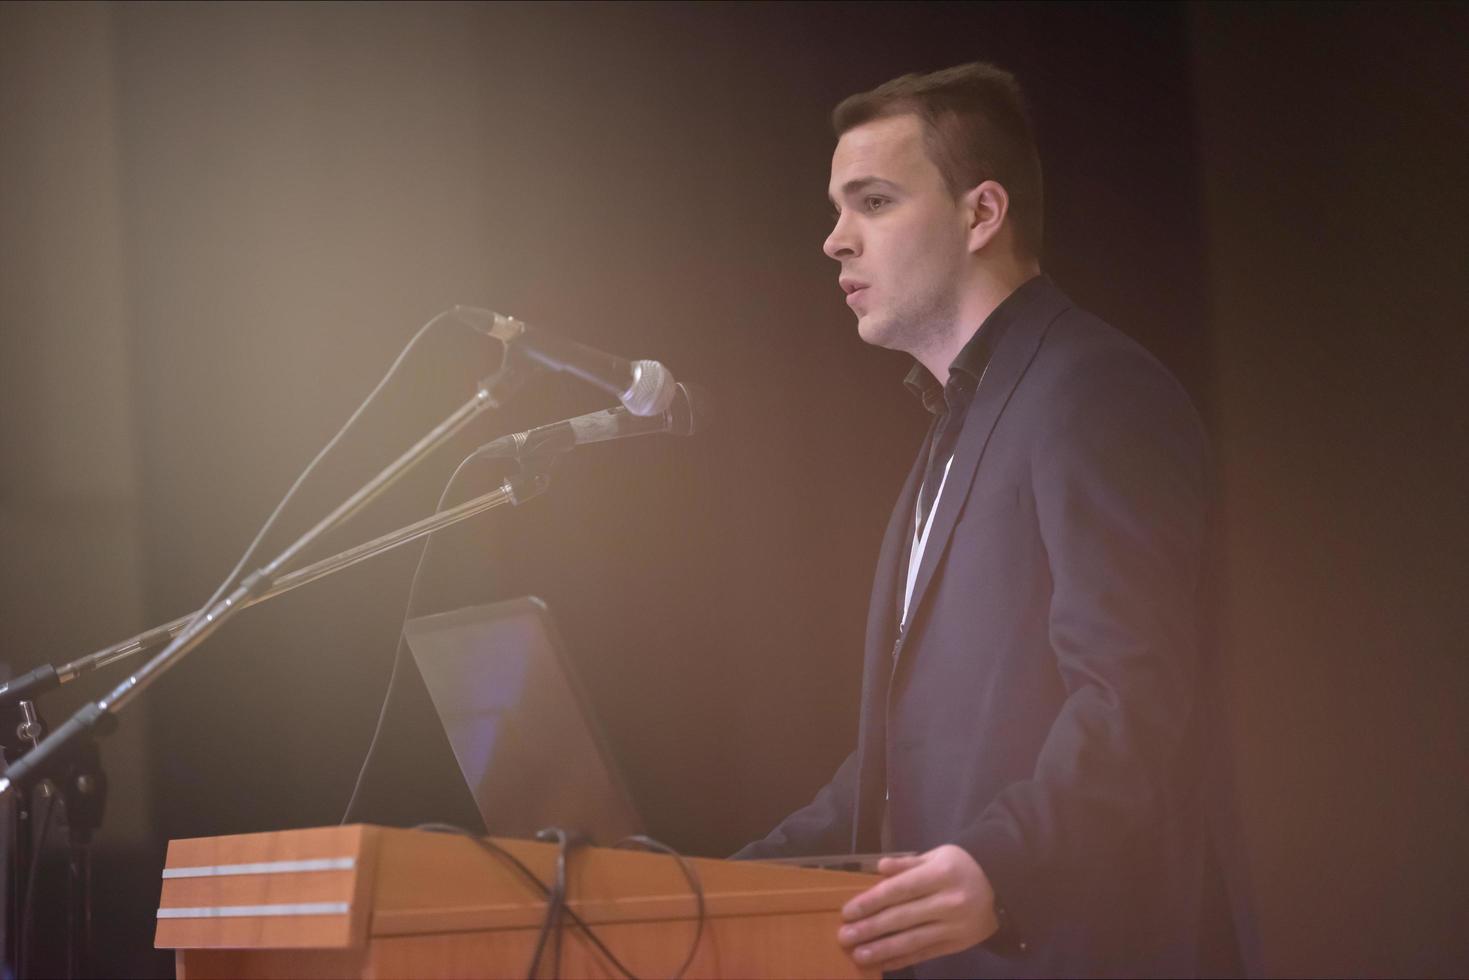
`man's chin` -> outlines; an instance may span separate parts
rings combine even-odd
[[[871,312],[859,316],[857,325],[859,336],[862,340],[870,345],[885,348],[892,348],[895,334],[890,320],[877,316]]]

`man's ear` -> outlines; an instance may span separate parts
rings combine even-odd
[[[967,245],[971,254],[984,249],[999,233],[1008,214],[1008,194],[1002,185],[992,180],[986,180],[964,194],[964,211],[967,221]]]

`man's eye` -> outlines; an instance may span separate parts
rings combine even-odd
[[[889,203],[885,198],[873,196],[870,196],[864,199],[864,203],[868,211],[875,211],[880,209]]]

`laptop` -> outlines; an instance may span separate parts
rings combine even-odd
[[[584,834],[598,844],[609,845],[646,829],[570,661],[565,656],[546,603],[533,596],[416,618],[407,622],[404,633],[461,771],[490,835],[529,838],[542,828],[556,826]]]

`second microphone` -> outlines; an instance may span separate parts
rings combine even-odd
[[[621,407],[604,410],[501,437],[479,448],[473,455],[478,457],[523,459],[565,452],[579,445],[652,434],[691,435],[707,427],[710,413],[709,401],[706,393],[698,387],[679,383],[667,409],[658,415],[638,416]]]

